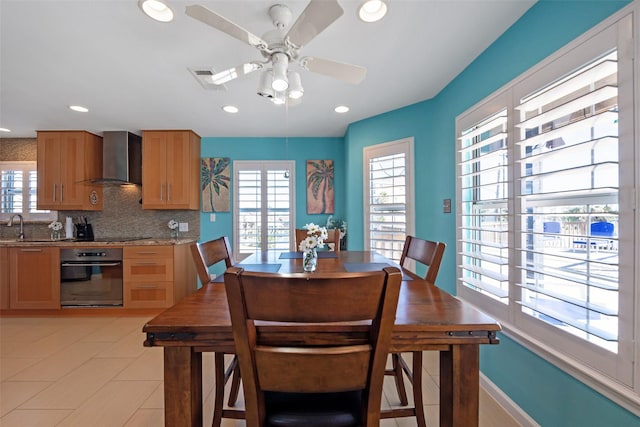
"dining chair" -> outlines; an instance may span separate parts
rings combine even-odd
[[[400,352],[391,354],[392,368],[386,370],[385,374],[394,377],[401,406],[408,406],[408,401],[404,381],[403,372],[407,375],[412,385],[413,390],[414,410],[418,427],[426,427],[424,412],[422,390],[422,351],[412,352],[412,365],[411,369]],[[400,261],[400,265],[404,268],[408,260],[412,260],[426,266],[427,270],[424,279],[429,282],[435,284],[446,245],[445,243],[426,240],[412,236],[407,236],[404,245]]]
[[[327,246],[329,248],[336,252],[340,251],[340,229],[327,229],[328,238],[324,242]],[[295,229],[296,240],[295,249],[297,252],[300,242],[308,236],[306,229]],[[328,246],[327,244],[332,244],[332,246]]]
[[[216,278],[209,273],[209,268],[214,265],[224,262],[226,268],[232,267],[235,263],[227,236],[223,236],[216,239],[200,243],[192,243],[191,250],[199,279],[203,286]],[[239,393],[241,376],[236,355],[225,370],[224,357],[225,353],[215,353],[214,359],[215,369],[215,387],[216,387],[214,407],[213,427],[219,427],[221,423],[224,398],[224,388],[231,377],[232,379],[228,403],[229,406],[234,406]]]
[[[402,275],[397,267],[388,267],[380,271],[352,273],[340,272],[308,274],[304,273],[287,274],[247,272],[237,266],[227,270],[224,278],[236,351],[242,373],[247,427],[285,427],[289,426],[324,427],[379,426],[384,372],[394,323]],[[337,327],[335,322],[355,322],[354,327],[363,328],[362,340],[345,342],[332,340],[329,332]],[[287,328],[306,331],[302,339],[289,339]],[[260,328],[277,328],[279,333],[273,338]]]

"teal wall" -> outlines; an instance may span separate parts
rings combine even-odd
[[[416,236],[445,241],[448,246],[439,275],[438,285],[455,294],[455,214],[444,214],[441,207],[443,198],[455,199],[455,117],[460,114],[630,2],[609,0],[591,1],[562,1],[540,0],[519,20],[433,99],[351,124],[345,136],[345,149],[347,165],[347,220],[349,224],[349,249],[363,248],[362,214],[362,147],[410,136],[415,137],[416,193]],[[481,354],[481,370],[501,389],[542,426],[574,427],[640,426],[640,419],[542,359],[502,334],[500,346],[483,346]]]
[[[288,149],[285,138],[230,138],[206,137],[201,140],[201,157],[229,157],[232,162],[238,160],[284,160],[288,156],[288,160],[295,160],[296,182],[296,227],[302,227],[305,223],[313,222],[325,225],[328,215],[308,215],[306,208],[306,160],[334,159],[335,203],[335,215],[344,216],[345,208],[345,189],[343,185],[345,178],[344,142],[343,138],[288,138]],[[233,203],[230,212],[217,212],[215,222],[210,222],[209,213],[201,213],[200,241],[206,241],[224,235],[229,236],[232,246],[233,208]],[[233,178],[233,169],[230,174]]]

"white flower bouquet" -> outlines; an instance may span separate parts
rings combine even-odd
[[[328,238],[328,235],[326,227],[321,227],[313,223],[308,223],[304,227],[307,231],[307,237],[300,242],[299,243],[299,250],[304,252],[311,249],[320,248],[324,247],[324,240]]]
[[[173,219],[171,219],[167,224],[168,228],[171,230],[177,230],[179,226],[178,222]]]

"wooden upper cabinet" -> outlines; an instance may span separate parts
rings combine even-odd
[[[102,177],[102,137],[83,131],[37,131],[37,166],[38,172],[37,205],[38,209],[64,210],[102,210],[102,187],[91,184],[89,180]]]
[[[142,140],[142,209],[183,209],[198,210],[200,205],[200,137],[191,130],[171,130],[169,131],[143,131]]]

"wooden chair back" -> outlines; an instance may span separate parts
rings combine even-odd
[[[327,230],[328,237],[325,241],[326,248],[331,249],[336,252],[340,251],[340,230],[336,229]],[[296,252],[298,250],[300,242],[305,239],[308,235],[306,229],[296,229],[295,232],[296,239],[295,248]],[[329,244],[333,244],[333,247],[327,245]]]
[[[428,267],[425,278],[428,282],[435,283],[446,246],[446,243],[426,240],[412,236],[407,236],[404,245],[400,261],[400,265],[404,267],[406,259],[412,259]]]
[[[248,272],[234,266],[225,272],[225,284],[237,354],[243,379],[247,426],[263,426],[268,412],[265,402],[265,392],[312,393],[339,392],[363,390],[362,426],[379,426],[383,379],[402,277],[399,269],[392,267],[373,272],[351,273],[316,273],[312,275],[304,273],[287,274]],[[359,322],[367,331],[362,342],[337,344],[328,341],[329,337],[316,336],[319,341],[309,344],[298,343],[282,346],[274,342],[262,342],[256,323],[261,321],[303,324],[313,323],[316,329],[319,323],[346,322]]]
[[[218,263],[224,261],[227,268],[235,264],[232,253],[231,247],[226,236],[222,237],[202,243],[195,243],[191,245],[191,251],[200,281],[203,285],[211,281],[211,276],[208,269],[213,265]]]

